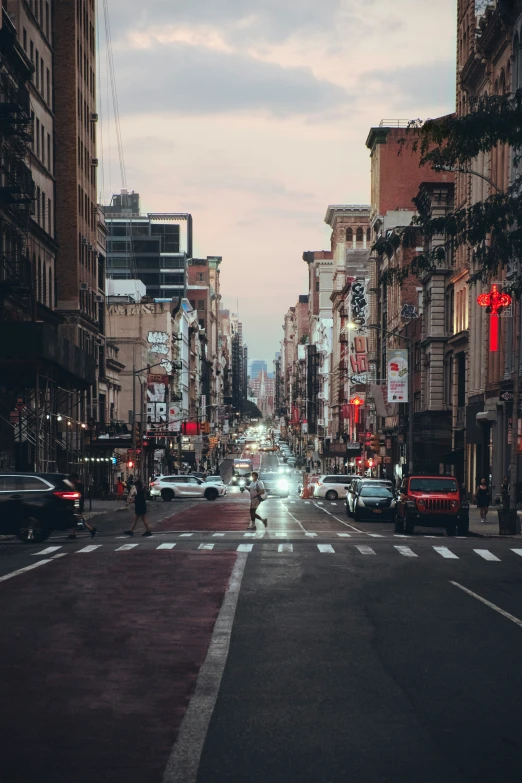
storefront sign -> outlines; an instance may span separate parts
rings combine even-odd
[[[174,432],[176,433],[181,431],[181,411],[179,406],[169,405],[168,418],[168,429],[170,433]]]
[[[408,403],[408,382],[409,378],[408,365],[408,351],[404,349],[395,349],[388,352],[387,367],[388,391],[388,403]]]

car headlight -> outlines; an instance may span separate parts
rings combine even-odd
[[[459,501],[455,500],[452,500],[451,503],[451,508],[454,509],[458,508],[459,504]]]
[[[418,499],[417,502],[418,507],[424,509],[426,504],[424,499]]]
[[[280,480],[278,483],[278,489],[282,491],[286,491],[290,488],[289,487],[288,481],[284,480]]]

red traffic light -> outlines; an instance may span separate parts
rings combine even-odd
[[[132,461],[128,461],[127,463],[127,467],[130,468],[134,467],[134,462]]]

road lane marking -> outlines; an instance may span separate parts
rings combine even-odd
[[[317,537],[318,534],[313,532],[305,532],[305,536],[310,537]]]
[[[181,532],[180,537],[192,537],[193,535],[193,533],[182,533]]]
[[[450,580],[450,584],[454,585],[459,589],[468,594],[511,621],[520,627],[522,627],[522,621],[489,601],[477,594],[460,584],[454,581]]]
[[[321,501],[318,501],[317,504],[314,505],[323,505],[325,504]]]
[[[123,545],[115,550],[116,551],[128,551],[138,546],[138,545],[139,544],[136,543],[132,544],[127,544]],[[82,551],[86,551],[90,548],[86,548],[85,550],[80,550]]]
[[[284,532],[276,532],[275,535],[278,538],[287,538],[289,534]]]
[[[374,550],[370,547],[366,545],[356,545],[356,550],[357,548],[359,552],[364,555],[374,555],[376,554]]]
[[[403,534],[394,534],[394,537],[403,538],[410,538],[410,536]]]
[[[248,554],[238,554],[220,611],[217,618],[206,658],[198,676],[195,689],[186,711],[163,776],[162,783],[196,783],[202,753],[210,722],[216,703],[229,651],[231,633],[244,571]]]
[[[214,532],[213,537],[224,537],[225,535],[225,533],[215,533]]]
[[[366,532],[344,521],[333,515],[332,516],[333,518],[340,523],[349,528],[357,532],[361,533],[365,533]]]
[[[335,551],[332,545],[326,544],[319,544],[317,545],[319,552],[324,553],[335,553]]]
[[[338,537],[345,538],[350,538],[351,536],[351,534],[347,533],[338,533],[336,534]]]
[[[29,571],[39,567],[45,564],[52,562],[52,559],[45,559],[36,562],[32,564],[21,569],[19,569],[6,575],[0,576],[0,582],[3,582]]]
[[[304,501],[306,502],[304,503],[309,505],[310,503],[310,501]]]
[[[60,554],[53,555],[52,558],[53,559],[59,559],[67,556],[68,553],[58,553]]]
[[[515,553],[517,555],[522,557],[522,549],[511,549],[511,551]]]
[[[452,552],[446,547],[442,546],[443,547],[434,546],[433,549],[440,555],[444,558],[447,559],[459,559],[457,555],[456,555]]]
[[[337,503],[335,502],[331,502],[332,507],[333,506],[337,506]]]
[[[169,550],[173,549],[176,545],[175,543],[162,543],[164,544],[160,544],[157,548],[159,550]]]
[[[382,534],[372,533],[368,533],[367,535],[374,538],[382,538],[383,536]]]
[[[254,544],[240,544],[237,548],[238,553],[239,552],[252,552]]]
[[[213,550],[215,545],[211,543],[210,544],[206,543],[203,543],[198,546],[199,551],[200,550]]]
[[[405,546],[403,546],[395,545],[394,548],[402,555],[406,557],[418,558],[417,557],[419,556],[413,552],[409,547]]]
[[[278,547],[278,552],[282,553],[287,552],[293,552],[293,545],[291,544],[279,544]]]
[[[245,537],[248,537],[253,538],[251,537],[256,537],[256,533],[254,532],[246,532],[242,535]]]
[[[482,549],[474,549],[473,551],[478,555],[484,559],[488,561],[492,561],[501,562],[499,561],[501,560],[488,550]]]
[[[101,548],[102,545],[90,545],[78,550],[77,549],[77,553],[89,553],[94,551],[97,549]],[[137,544],[133,544],[135,545],[129,545],[132,546],[137,546]],[[121,547],[122,550],[125,547]]]
[[[63,547],[60,546],[57,546],[53,547],[48,547],[45,549],[38,552],[32,553],[32,556],[42,556],[52,554],[52,553],[57,551]]]

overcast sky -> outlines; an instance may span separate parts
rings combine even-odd
[[[140,192],[144,211],[190,211],[194,220],[195,255],[222,255],[222,305],[240,313],[250,357],[271,360],[279,347],[284,312],[307,290],[306,266],[301,257],[304,250],[329,249],[329,228],[323,223],[327,204],[369,203],[369,158],[365,143],[370,127],[384,118],[424,118],[452,111],[455,103],[455,0],[214,0],[148,0],[146,5],[124,0],[109,0],[115,69],[128,188]],[[100,186],[103,202],[122,187],[110,105],[107,100],[103,15],[100,19]]]

